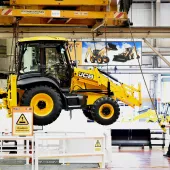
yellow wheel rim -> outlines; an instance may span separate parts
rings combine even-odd
[[[101,59],[99,57],[98,62],[101,62]]]
[[[106,119],[110,119],[114,114],[114,109],[112,105],[110,104],[104,104],[100,106],[99,110],[99,114],[101,118]]]
[[[34,114],[40,116],[46,116],[51,113],[52,109],[53,111],[54,103],[51,97],[48,95],[44,93],[40,93],[38,94],[37,94],[32,98],[30,106],[34,108]]]

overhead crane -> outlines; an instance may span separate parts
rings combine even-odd
[[[78,39],[80,40],[84,38],[92,38],[92,35],[91,28],[87,28],[83,26],[81,27],[75,27],[77,26],[73,24],[71,28],[69,23],[66,28],[66,25],[65,27],[61,24],[57,24],[58,28],[54,23],[52,26],[46,25],[42,26],[41,24],[36,24],[36,27],[34,27],[30,24],[31,25],[27,24],[27,26],[20,26],[19,30],[19,34],[20,38],[25,37],[35,36],[39,35],[39,36],[43,35],[56,36],[60,36],[64,37],[68,39]],[[165,39],[170,38],[170,27],[133,27],[135,26],[131,27],[131,30],[135,39],[139,39],[146,38],[146,39],[151,38],[156,38],[160,39],[165,38]],[[97,32],[96,30],[94,34],[96,38],[105,38],[105,32],[106,32],[107,38],[118,39],[131,39],[131,34],[129,30],[129,28],[111,28],[107,27],[106,31],[105,30],[104,28],[99,28]],[[4,27],[0,27],[0,38],[8,38],[12,37],[13,33],[13,29],[9,27],[8,26],[8,30],[3,26]]]
[[[43,10],[25,9],[0,9],[1,16],[12,17],[33,17],[50,18],[50,17],[57,18],[70,18],[68,17],[75,19],[101,19],[106,18],[111,19],[115,18],[120,19],[127,19],[127,14],[123,12],[119,13],[115,12],[107,12],[89,11],[80,11],[62,10]]]
[[[119,12],[117,2],[117,0],[88,0],[84,1],[72,0],[73,1],[67,0],[60,1],[55,0],[51,0],[47,1],[43,0],[42,1],[38,0],[9,0],[8,3],[8,7],[1,7],[0,12],[0,25],[10,25],[13,21],[13,17],[19,17],[21,18],[20,22],[20,26],[25,25],[23,26],[33,25],[35,26],[41,24],[41,26],[45,25],[66,26],[87,26],[94,31],[102,26],[116,26],[114,27],[127,26],[128,24],[128,16],[126,12]]]

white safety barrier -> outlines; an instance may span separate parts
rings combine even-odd
[[[8,158],[26,158],[26,164],[28,164],[29,157],[30,159],[31,157],[33,161],[34,159],[34,149],[33,145],[31,149],[29,146],[29,141],[31,141],[31,143],[34,143],[34,137],[25,137],[9,136],[4,136],[0,135],[0,142],[1,140],[0,149],[1,147],[0,153],[0,157],[1,159]],[[4,153],[3,146],[3,142],[5,142],[6,141],[17,141],[17,143],[20,141],[24,142],[25,140],[27,144],[26,146],[26,150],[24,147],[19,148],[17,144],[17,148],[16,150],[12,149],[6,150],[6,148]],[[34,168],[34,160],[32,163],[32,170],[36,170]],[[18,153],[7,153],[11,151],[15,151]]]
[[[36,136],[35,134],[35,169],[38,170],[38,160],[41,159],[46,159],[63,158],[74,157],[72,158],[86,157],[97,156],[101,157],[101,162],[95,162],[97,163],[101,163],[101,167],[104,168],[105,168],[105,146],[106,148],[105,141],[105,136],[67,136],[51,136]],[[66,141],[69,140],[81,140],[79,139],[88,140],[101,140],[102,142],[102,147],[100,151],[96,152],[95,151],[89,152],[84,152],[84,153],[80,151],[79,153],[68,153],[67,148]],[[63,145],[62,149],[60,146],[59,150],[55,150],[54,147],[51,151],[48,146],[48,144],[45,148],[44,145],[39,142],[43,142],[41,141],[63,141]],[[81,142],[79,145],[81,146]],[[82,147],[83,149],[83,144]]]
[[[11,158],[9,157],[17,158],[26,158],[26,164],[29,164],[29,159],[32,158],[32,170],[39,170],[39,160],[45,160],[58,159],[62,164],[69,163],[98,163],[101,168],[106,168],[107,164],[111,163],[111,141],[110,130],[106,131],[107,132],[102,132],[98,135],[90,135],[83,132],[45,132],[35,132],[33,137],[20,137],[8,135],[9,136],[4,136],[0,134],[1,147],[0,158]],[[16,154],[10,153],[4,153],[3,150],[2,145],[4,140],[9,141],[17,141],[17,145]],[[95,146],[98,140],[100,142],[100,146]],[[4,152],[9,152],[5,148]],[[26,146],[24,143],[26,140]],[[31,147],[29,143],[29,142],[31,142]],[[15,151],[12,148],[11,151]]]

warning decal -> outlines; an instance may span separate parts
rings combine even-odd
[[[22,9],[21,14],[34,15],[45,15],[45,11],[43,10],[23,10]]]
[[[95,147],[101,147],[101,145],[98,139],[95,145]]]
[[[19,125],[28,125],[29,123],[26,118],[24,114],[21,114],[21,115],[18,120],[16,124]]]
[[[95,151],[101,151],[101,144],[100,140],[97,140],[95,143]]]
[[[32,136],[33,134],[33,108],[29,107],[14,107],[12,110],[12,132],[13,136]]]
[[[1,15],[7,15],[5,16],[12,15],[12,9],[2,9]]]

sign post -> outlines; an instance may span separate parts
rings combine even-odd
[[[33,108],[31,107],[13,107],[12,110],[12,135],[15,136],[32,136],[33,134]]]

